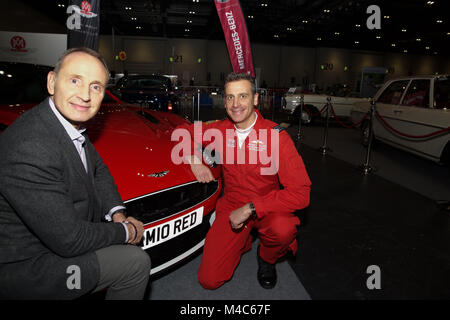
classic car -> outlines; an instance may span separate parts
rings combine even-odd
[[[332,119],[336,115],[338,118],[349,119],[351,116],[350,112],[354,103],[368,100],[366,99],[357,97],[357,94],[343,89],[347,87],[343,87],[339,90],[331,90],[326,93],[318,94],[310,93],[301,89],[300,87],[291,87],[283,98],[283,103],[282,110],[290,115],[298,116],[302,94],[305,108],[302,113],[302,122],[307,123],[311,123],[316,117],[326,117],[326,113],[324,107],[328,102],[327,98],[330,98],[333,110],[329,110],[329,115]]]
[[[416,76],[394,79],[385,83],[375,96],[375,115],[373,123],[373,137],[377,140],[437,162],[450,164],[450,100],[449,96],[450,88],[450,80],[448,75],[433,75],[429,76]],[[351,113],[353,122],[359,122],[370,109],[370,101],[361,103],[356,103]],[[365,120],[361,124],[363,145],[367,145],[370,137],[369,121]]]
[[[170,78],[162,75],[130,75],[120,78],[115,85],[110,90],[122,100],[131,103],[136,103],[147,108],[159,111],[163,111],[177,113],[179,108],[179,100]]]
[[[171,141],[171,134],[176,126],[187,121],[172,113],[155,111],[126,103],[107,91],[99,112],[86,126],[89,136],[111,173],[127,208],[127,212],[143,222],[145,230],[142,247],[152,258],[152,276],[186,259],[203,246],[205,236],[215,217],[215,204],[222,188],[220,177],[220,167],[212,168],[216,180],[207,184],[197,182],[188,165],[183,164],[175,165],[171,159],[171,150],[176,142]],[[0,63],[0,135],[21,114],[46,98],[46,75],[50,68],[16,63]]]

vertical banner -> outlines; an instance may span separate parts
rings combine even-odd
[[[67,48],[80,47],[87,47],[97,51],[98,49],[98,39],[100,19],[100,0],[69,0],[69,4],[67,10],[68,18],[66,24],[68,29]]]
[[[218,15],[220,19],[226,42],[232,66],[234,72],[243,73],[247,73],[254,77],[255,77],[253,66],[250,44],[248,36],[245,22],[240,5],[238,0],[214,0]]]

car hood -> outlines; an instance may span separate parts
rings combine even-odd
[[[144,111],[140,108],[126,104],[104,104],[94,118],[87,123],[87,134],[114,178],[115,182],[124,201],[196,180],[189,166],[184,164],[176,165],[171,159],[172,147],[176,145],[179,141],[171,142],[171,135],[176,126],[185,123],[184,119],[174,114],[159,112],[146,109]],[[24,112],[37,104],[17,104],[0,106],[0,118],[3,124],[8,126]],[[213,171],[217,177],[218,171]]]
[[[145,109],[145,118],[140,108],[115,106],[103,106],[95,118],[88,123],[86,132],[113,176],[124,201],[195,180],[189,166],[184,164],[176,165],[171,158],[171,150],[179,141],[171,142],[171,135],[176,125],[183,123],[184,119],[175,115],[170,115]]]

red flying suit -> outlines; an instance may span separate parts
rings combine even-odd
[[[303,162],[295,147],[293,142],[288,133],[275,123],[263,118],[255,108],[258,117],[251,134],[247,138],[242,146],[245,152],[245,162],[243,157],[238,157],[239,147],[234,125],[229,119],[202,125],[203,134],[212,128],[219,130],[222,134],[222,139],[217,141],[223,145],[221,157],[224,182],[224,194],[218,201],[216,207],[216,218],[207,235],[203,252],[202,260],[198,274],[200,284],[207,289],[215,289],[231,278],[242,254],[251,249],[252,239],[250,232],[254,228],[258,229],[260,240],[260,257],[270,263],[274,263],[290,249],[295,255],[297,248],[297,227],[300,223],[299,218],[291,213],[309,205],[311,183]],[[231,212],[250,202],[254,204],[258,219],[249,219],[244,227],[236,231],[231,228],[229,218]],[[272,150],[272,134],[277,134],[279,139],[278,150]],[[275,164],[277,168],[270,174],[261,174],[261,168],[267,169]],[[182,126],[189,130],[193,139],[194,125]],[[215,139],[211,141],[202,141],[203,147],[208,147]],[[279,157],[278,162],[274,156],[278,151]],[[233,163],[228,163],[232,154]]]

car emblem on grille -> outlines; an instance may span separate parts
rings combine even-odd
[[[165,171],[149,174],[148,177],[163,177],[167,175],[168,172],[169,174],[170,170],[167,170]]]

